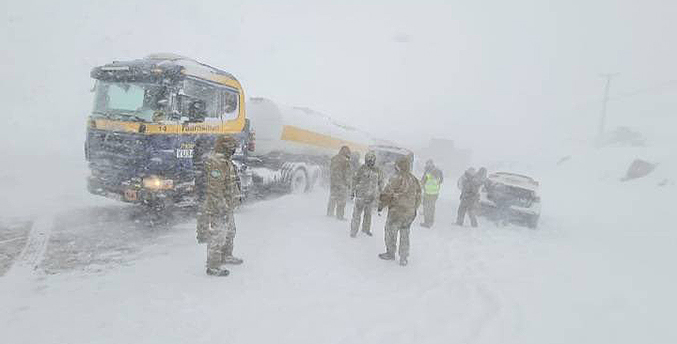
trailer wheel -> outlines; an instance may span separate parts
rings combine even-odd
[[[302,168],[297,168],[293,174],[290,182],[291,192],[293,194],[298,194],[306,192],[309,188],[309,182],[308,177],[306,171]]]

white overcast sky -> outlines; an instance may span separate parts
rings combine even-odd
[[[408,145],[422,144],[431,137],[447,137],[468,148],[483,149],[494,146],[504,150],[538,146],[550,139],[594,135],[603,87],[599,72],[621,72],[613,82],[612,94],[624,94],[649,88],[645,93],[610,103],[610,125],[621,125],[626,118],[674,116],[677,108],[677,1],[578,0],[446,1],[84,1],[4,1],[0,4],[1,84],[3,103],[9,104],[7,118],[17,130],[2,139],[11,146],[35,130],[71,136],[65,145],[83,141],[84,119],[91,104],[89,71],[92,67],[114,60],[138,58],[153,52],[175,52],[230,71],[241,80],[248,95],[268,97],[281,103],[311,107],[382,137],[400,139]]]

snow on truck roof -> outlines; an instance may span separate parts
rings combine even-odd
[[[237,88],[241,88],[240,84],[234,76],[227,72],[186,57],[174,54],[152,54],[140,59],[121,61],[117,61],[93,68],[91,74],[92,78],[103,80],[109,79],[116,80],[123,79],[140,81],[141,80],[150,80],[155,81],[165,78],[179,80],[185,76],[189,76],[222,84]]]
[[[532,178],[527,176],[513,173],[503,172],[497,172],[489,175],[489,179],[493,181],[512,186],[528,189],[534,191],[538,190],[539,183]]]
[[[198,74],[197,77],[201,73],[207,72],[207,71],[212,73],[226,76],[231,78],[235,80],[235,77],[231,74],[227,72],[222,70],[200,62],[196,60],[183,56],[175,54],[169,53],[155,53],[147,56],[146,55],[146,59],[151,60],[165,61],[184,67],[187,72],[191,74]]]

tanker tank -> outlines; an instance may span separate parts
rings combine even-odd
[[[328,116],[308,108],[283,106],[265,98],[250,98],[245,109],[255,136],[255,147],[248,160],[249,169],[256,189],[264,193],[268,190],[272,189],[295,193],[310,191],[326,175],[329,160],[344,144],[363,155],[374,141],[367,133],[335,121]]]

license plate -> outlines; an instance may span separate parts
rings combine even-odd
[[[137,194],[137,190],[135,190],[127,189],[129,190],[125,190],[124,195],[125,199],[129,201],[134,201],[138,200]]]
[[[177,149],[176,152],[176,157],[179,158],[192,158],[193,154],[193,149]]]

